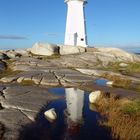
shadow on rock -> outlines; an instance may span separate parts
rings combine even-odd
[[[20,133],[19,140],[32,140],[30,139],[37,140],[84,140],[86,139],[91,140],[93,139],[98,140],[111,140],[110,135],[110,129],[108,128],[104,128],[104,126],[100,126],[99,122],[98,121],[102,118],[95,108],[93,107],[91,112],[90,109],[86,106],[89,106],[88,102],[88,98],[84,98],[86,99],[85,104],[83,110],[83,121],[81,121],[85,123],[81,123],[81,125],[77,123],[73,123],[70,118],[70,115],[65,112],[67,112],[66,105],[67,107],[65,100],[61,99],[60,100],[56,100],[52,102],[48,105],[47,106],[42,108],[38,114],[36,118],[36,121],[30,124],[23,126],[23,127]],[[51,108],[55,108],[56,114],[57,114],[57,118],[55,122],[51,123],[45,118],[44,113],[45,111],[50,109]],[[74,112],[73,116],[75,114]]]
[[[19,140],[33,140],[31,139],[36,140],[62,140],[63,138],[62,139],[64,132],[65,128],[64,117],[63,113],[64,107],[63,109],[58,106],[56,109],[55,107],[56,111],[56,112],[58,116],[57,115],[57,120],[55,122],[51,123],[45,118],[44,113],[46,110],[50,109],[51,106],[48,105],[48,106],[43,107],[38,114],[35,120],[36,120],[36,121],[30,124],[28,124],[22,127],[22,128],[20,132]]]

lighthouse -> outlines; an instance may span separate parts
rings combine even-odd
[[[86,47],[88,46],[87,43],[86,25],[85,14],[85,10],[84,12],[85,5],[87,2],[87,0],[65,0],[65,4],[66,2],[68,6],[67,14],[66,27],[65,36],[65,40],[64,44],[66,45],[79,46]]]
[[[84,91],[83,91],[79,89],[73,88],[66,88],[65,90],[66,96],[67,110],[69,114],[68,118],[73,122],[78,123],[80,123],[83,119],[83,115],[84,99]]]

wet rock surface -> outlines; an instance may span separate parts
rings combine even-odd
[[[116,75],[121,77],[132,81],[138,84],[140,83],[139,77],[140,73],[129,73],[128,75],[120,73],[103,70],[98,70],[102,67],[106,67],[110,62],[116,62],[126,63],[136,61],[138,64],[140,61],[140,57],[136,55],[123,52],[123,58],[121,54],[121,50],[109,49],[105,51],[100,49],[90,48],[85,50],[79,49],[75,51],[79,54],[74,54],[59,56],[52,56],[48,57],[40,56],[35,56],[29,53],[31,51],[23,50],[3,51],[4,54],[9,57],[9,60],[5,60],[4,56],[0,54],[1,61],[0,62],[0,70],[5,71],[6,74],[1,75],[0,82],[0,138],[16,140],[19,137],[22,126],[27,125],[36,121],[37,115],[43,107],[48,105],[51,102],[55,100],[61,98],[51,94],[47,89],[50,87],[79,87],[79,88],[92,91],[99,90],[116,94],[120,96],[137,98],[139,95],[139,91],[130,90],[119,88],[108,87],[100,85],[95,84],[95,81],[101,77],[105,74]],[[12,74],[10,73],[6,73],[7,68],[11,70]],[[66,48],[63,47],[63,54],[66,53]]]

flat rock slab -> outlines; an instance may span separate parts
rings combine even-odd
[[[131,75],[132,74],[128,75],[130,74],[126,75],[123,75],[120,73],[108,71],[103,70],[89,69],[75,69],[78,71],[84,74],[85,74],[89,75],[94,76],[92,75],[102,77],[104,75],[117,76],[121,78],[119,79],[126,79],[131,80],[136,82],[140,82],[140,81],[139,77],[135,77],[138,76],[138,74],[136,74],[134,73],[135,76]],[[140,73],[139,75],[140,76]]]
[[[52,100],[56,99],[59,97],[50,94],[47,90],[48,89],[45,89],[33,86],[27,86],[13,85],[9,87],[7,87],[4,91],[3,89],[4,97],[1,101],[2,106],[5,108],[10,108],[21,109],[21,110],[37,112],[42,108],[42,106],[47,104]]]
[[[3,125],[4,124],[5,131],[4,134],[3,138],[7,140],[17,140],[19,136],[20,129],[21,129],[23,125],[30,123],[31,123],[31,120],[26,117],[20,110],[12,109],[2,109],[4,110],[0,110],[0,121]]]
[[[55,75],[59,81],[61,85],[66,86],[73,86],[73,84],[77,85],[85,82],[89,82],[90,80],[90,82],[95,80],[95,77],[89,76],[81,73],[75,70],[69,69],[60,69],[56,70],[53,70],[53,71]]]
[[[45,69],[53,67],[53,68],[56,67],[60,67],[60,68],[62,67],[61,62],[61,60],[59,61],[51,59],[47,59],[46,57],[46,60],[41,60],[37,58],[25,57],[21,57],[23,58],[13,59],[13,63],[12,61],[10,68],[15,71],[15,70],[26,71],[34,71],[41,70],[39,71],[44,70],[45,70]]]
[[[93,78],[91,76],[81,75],[83,74],[79,75],[75,75],[69,74],[70,75],[66,75],[63,79],[69,82],[76,83],[82,83],[86,82],[93,81]]]
[[[12,76],[8,76],[1,79],[0,80],[1,82],[8,83],[17,81],[19,83],[23,83],[25,81],[33,81],[35,84],[45,86],[54,86],[67,85],[67,83],[73,83],[77,84],[91,81],[95,80],[95,77],[91,76],[89,76],[78,71],[71,69],[61,68],[56,69],[52,68],[50,68],[45,70],[31,71],[21,72],[18,74]]]
[[[40,71],[32,71],[22,72],[16,75],[4,77],[5,78],[0,79],[1,82],[8,83],[16,81],[19,83],[22,83],[24,81],[32,81],[36,84],[41,85],[39,84],[43,85],[56,86],[60,85],[59,84],[59,83],[57,79],[53,73],[49,72],[48,73],[46,69],[46,72]]]
[[[1,104],[3,108],[4,109],[0,110],[0,122],[4,125],[5,129],[4,138],[10,140],[10,139],[15,140],[17,140],[18,137],[21,129],[22,129],[22,126],[26,126],[25,125],[34,121],[41,110],[46,106],[53,100],[59,99],[60,97],[53,95],[47,91],[47,89],[31,86],[12,85],[8,85],[10,86],[6,86],[6,88],[1,87],[1,91],[3,92],[3,95],[1,99]]]

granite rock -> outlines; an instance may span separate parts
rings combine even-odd
[[[34,45],[31,49],[31,53],[35,54],[36,55],[41,55],[50,56],[54,54],[59,54],[59,47],[57,45],[53,44],[47,44],[41,43],[38,43],[34,44]]]

